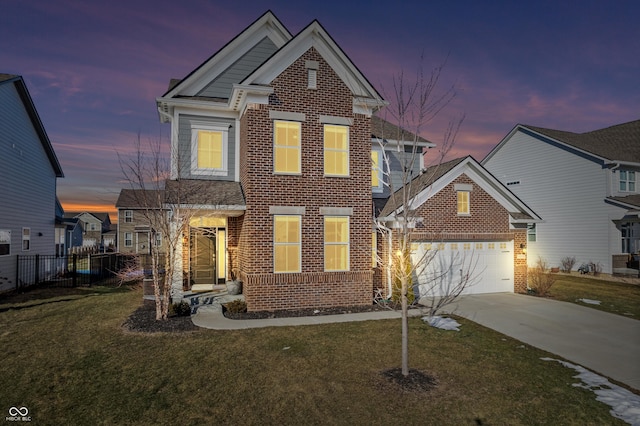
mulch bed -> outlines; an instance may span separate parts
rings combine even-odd
[[[231,319],[247,320],[248,319],[266,319],[279,318],[298,317],[311,316],[334,315],[389,310],[390,307],[381,306],[376,303],[371,305],[358,306],[336,307],[310,308],[290,310],[268,311],[261,311],[233,313],[223,309],[224,316]]]
[[[155,301],[151,300],[144,300],[142,304],[133,312],[123,324],[123,328],[127,331],[131,332],[148,333],[179,333],[198,331],[200,328],[194,325],[190,316],[175,316],[171,317],[166,320],[155,320]]]

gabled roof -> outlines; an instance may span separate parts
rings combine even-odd
[[[509,140],[513,134],[520,131],[543,139],[547,138],[554,142],[607,162],[640,163],[640,119],[585,133],[576,133],[519,124],[482,160],[483,164]]]
[[[119,209],[126,209],[155,208],[159,208],[164,200],[164,193],[160,190],[127,189],[121,189],[121,190],[115,205]]]
[[[472,157],[467,156],[432,166],[424,170],[422,174],[413,179],[410,185],[410,206],[413,210],[419,207],[461,175],[465,174],[503,206],[510,214],[512,223],[540,222],[540,217]],[[402,187],[396,193],[396,202],[391,196],[380,214],[380,218],[391,217],[402,212],[401,198]]]
[[[13,83],[22,101],[34,128],[46,153],[46,154],[56,176],[57,177],[64,177],[64,175],[54,150],[38,114],[32,99],[29,93],[25,83],[21,76],[9,74],[4,74],[0,73],[0,85]]]
[[[360,102],[378,104],[378,108],[386,104],[382,97],[317,20],[315,20],[306,27],[251,74],[241,82],[241,85],[268,85],[290,65],[310,48],[314,47],[333,69],[357,98],[360,98]]]
[[[191,179],[183,179],[178,181],[172,180],[167,181],[165,187],[166,195],[165,202],[171,204],[178,204],[188,206],[194,208],[199,206],[203,208],[207,206],[223,210],[228,209],[243,210],[246,204],[240,183],[233,181],[214,181]]]
[[[102,213],[98,212],[94,213],[90,212],[65,212],[63,217],[67,219],[72,218],[78,218],[82,215],[87,214],[92,216],[99,221],[103,223],[108,220],[110,220],[109,214],[107,213]]]
[[[435,147],[435,144],[421,137],[382,118],[377,115],[373,115],[371,118],[371,134],[372,140],[378,142],[395,144],[399,141],[403,143],[410,144],[414,143],[421,147]]]
[[[227,111],[241,111],[250,98],[254,101],[266,102],[273,89],[269,86],[274,79],[311,47],[317,50],[351,90],[354,96],[354,106],[366,111],[374,111],[387,103],[325,30],[318,21],[314,21],[293,37],[271,11],[268,11],[187,76],[178,82],[172,80],[168,91],[161,97],[156,100],[161,119],[164,123],[171,119],[173,107],[179,105],[194,108],[216,108]],[[258,65],[253,64],[250,69],[243,69],[244,74],[232,75],[243,80],[234,83],[229,98],[202,96],[201,91],[265,39],[269,40],[271,50],[275,45],[275,52]]]

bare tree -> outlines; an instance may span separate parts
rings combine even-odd
[[[390,106],[386,108],[384,117],[387,122],[392,121],[394,125],[384,125],[378,141],[382,157],[380,163],[383,180],[390,194],[387,204],[394,207],[376,221],[380,234],[389,236],[388,260],[380,259],[387,267],[387,278],[393,285],[391,291],[398,293],[402,314],[402,375],[409,376],[408,357],[408,308],[413,297],[414,279],[418,274],[426,274],[428,266],[434,262],[443,262],[436,249],[423,250],[420,254],[411,248],[415,225],[422,220],[416,213],[414,198],[420,189],[415,187],[416,167],[423,155],[423,140],[419,135],[426,127],[454,98],[456,93],[453,86],[441,91],[438,86],[442,75],[443,65],[434,69],[426,76],[421,65],[414,81],[409,81],[402,72],[393,79],[393,89]],[[429,315],[434,315],[437,311],[457,298],[471,281],[469,271],[454,278],[450,275],[453,258],[449,265],[440,265],[426,283],[421,284],[420,296],[424,299],[431,298]],[[433,166],[427,169],[433,179],[439,175],[440,166],[453,145],[464,116],[450,122],[444,134]],[[392,157],[389,153],[388,140],[397,140],[398,155]],[[410,143],[411,150],[404,148]]]

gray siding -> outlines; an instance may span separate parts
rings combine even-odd
[[[55,238],[54,231],[56,179],[55,173],[18,93],[13,84],[0,84],[0,165],[2,184],[0,188],[0,229],[11,229],[11,254],[7,256],[0,256],[0,292],[16,287],[16,255],[32,255],[36,254],[51,255],[55,254]],[[30,251],[22,251],[22,227],[30,228],[31,233]]]
[[[179,119],[179,125],[178,146],[179,152],[178,161],[180,164],[178,172],[181,178],[215,180],[234,181],[236,170],[236,155],[235,120],[226,118],[217,118],[187,115],[181,115]],[[193,121],[199,122],[222,123],[231,125],[228,132],[228,174],[225,176],[213,176],[197,174],[192,176],[191,171],[191,136],[191,127]]]
[[[603,272],[611,273],[611,254],[620,252],[620,236],[610,218],[624,214],[623,210],[604,203],[608,188],[607,170],[603,168],[602,164],[574,154],[518,131],[484,165],[502,183],[516,182],[520,184],[507,185],[509,189],[537,213],[545,221],[537,225],[537,241],[528,243],[529,266],[533,266],[539,257],[546,259],[551,266],[559,266],[562,258],[568,256],[575,256],[578,263],[593,261],[602,263]]]
[[[233,85],[242,81],[275,52],[277,48],[269,38],[265,38],[224,71],[213,81],[197,94],[197,96],[224,98],[229,98]]]
[[[389,160],[389,167],[391,170],[391,182],[395,191],[402,187],[402,171],[403,165],[408,163],[411,159],[411,147],[405,147],[405,151],[398,152],[397,149],[387,149],[386,154]],[[383,192],[373,192],[373,198],[385,198],[390,196],[390,191],[389,186],[385,184],[383,187]],[[416,154],[415,162],[412,166],[412,174],[411,178],[418,176],[420,172],[420,167],[419,154]],[[387,165],[381,164],[384,172],[386,173]],[[381,149],[375,143],[371,149]],[[381,163],[384,160],[380,159]]]

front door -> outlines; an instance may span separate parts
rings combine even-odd
[[[191,228],[191,234],[190,261],[191,279],[194,284],[215,284],[216,280],[216,228]]]

